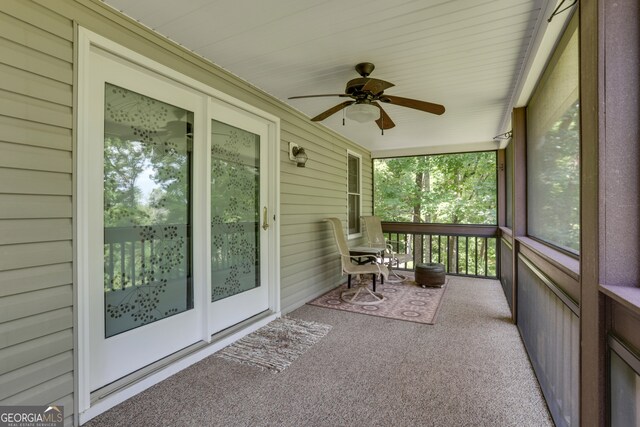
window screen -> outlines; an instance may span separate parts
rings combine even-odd
[[[537,87],[527,109],[527,184],[528,234],[553,245],[575,253],[579,252],[580,223],[579,218],[579,151],[580,147],[579,120],[579,47],[576,15],[568,27]]]

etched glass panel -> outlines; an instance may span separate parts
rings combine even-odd
[[[260,136],[244,130],[212,119],[211,180],[211,237],[212,301],[220,300],[255,288],[260,286],[260,238],[259,234],[260,206]]]
[[[183,109],[114,85],[106,84],[105,91],[104,135],[104,264],[105,336],[109,337],[193,308],[190,257],[190,216],[191,194],[190,173],[193,113]]]

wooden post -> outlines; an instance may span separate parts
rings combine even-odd
[[[506,159],[505,150],[503,149],[497,151],[497,218],[498,227],[506,227]]]
[[[606,425],[610,422],[607,410],[610,394],[608,388],[608,348],[606,338],[609,333],[625,341],[637,340],[637,319],[635,328],[617,328],[621,323],[615,317],[623,305],[606,297],[603,289],[628,287],[631,294],[637,295],[640,278],[640,198],[638,189],[640,185],[640,145],[640,125],[638,121],[640,114],[640,3],[636,0],[581,0],[579,9],[580,17],[581,202],[580,323],[580,416],[582,425]]]
[[[526,178],[526,108],[522,107],[513,110],[512,123],[513,138],[511,143],[514,145],[513,152],[513,175],[512,198],[512,290],[512,322],[517,323],[518,300],[517,296],[518,284],[518,262],[519,244],[516,237],[526,236],[527,230],[527,207]]]

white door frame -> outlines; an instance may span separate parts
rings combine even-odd
[[[89,194],[93,191],[92,184],[85,179],[94,165],[91,151],[85,142],[90,140],[90,119],[88,109],[90,92],[89,87],[91,76],[89,69],[91,55],[99,54],[152,72],[157,75],[193,89],[202,95],[203,110],[208,111],[209,99],[215,99],[262,118],[268,124],[270,173],[268,178],[270,191],[268,203],[271,218],[275,217],[270,230],[268,254],[269,270],[269,310],[275,317],[280,315],[280,247],[279,243],[280,229],[279,223],[280,119],[275,116],[234,98],[209,86],[135,52],[79,26],[77,41],[77,74],[75,83],[77,91],[74,176],[75,224],[74,271],[76,287],[74,306],[75,364],[76,411],[81,422],[85,422],[100,413],[213,352],[255,329],[258,325],[253,325],[198,353],[168,366],[153,376],[115,393],[103,401],[91,405],[90,366],[90,303],[89,292],[91,256],[89,251],[91,238],[89,222],[92,213],[88,204]],[[194,274],[194,296],[210,302],[209,284],[195,283],[195,277],[210,277],[210,272],[206,272],[210,255],[209,239],[203,238],[197,239],[194,232],[193,250]],[[203,207],[193,214],[193,227],[202,227],[210,215],[209,207]],[[211,342],[208,323],[206,309],[202,319],[203,341]],[[206,172],[206,160],[194,159],[194,176]],[[205,191],[196,184],[199,179],[194,179],[194,192]],[[195,271],[198,265],[203,271]]]

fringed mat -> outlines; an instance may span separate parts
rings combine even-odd
[[[377,305],[356,305],[343,301],[340,297],[341,293],[347,289],[347,285],[343,284],[312,301],[307,304],[328,308],[388,318],[427,324],[435,324],[437,314],[446,289],[447,284],[440,288],[423,288],[416,284],[411,275],[405,281],[398,283],[386,283],[382,285],[378,284],[375,290],[384,296],[385,300]]]
[[[287,368],[290,364],[326,335],[331,330],[332,326],[315,322],[283,317],[273,321],[229,346],[216,353],[215,356],[273,371],[280,372]]]

